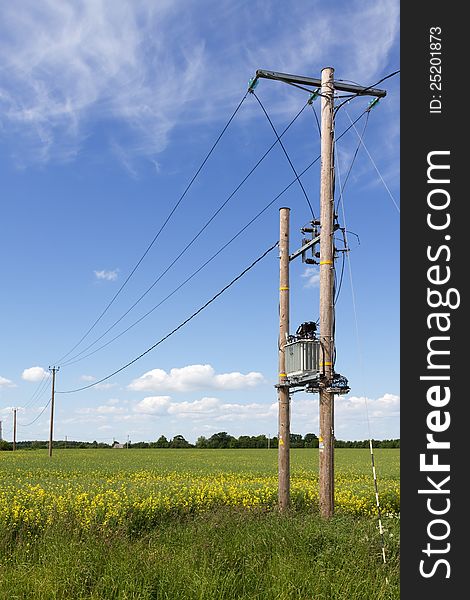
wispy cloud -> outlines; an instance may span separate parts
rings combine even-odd
[[[12,387],[16,387],[16,384],[12,383],[14,382],[4,377],[0,376],[0,387],[7,387],[11,388]]]
[[[119,269],[116,269],[112,270],[102,270],[98,271],[96,270],[94,271],[95,277],[99,280],[111,281],[115,281],[117,279],[118,275]]]
[[[232,390],[255,386],[264,382],[263,374],[256,372],[252,372],[245,374],[238,372],[216,374],[214,368],[210,365],[191,365],[180,368],[174,368],[167,372],[161,369],[154,369],[145,373],[140,377],[131,382],[128,387],[132,391],[175,391],[180,392],[204,389],[209,389]]]
[[[318,287],[320,279],[319,271],[317,267],[307,267],[300,277],[306,279],[305,286],[307,288]]]
[[[3,129],[14,132],[23,161],[73,160],[98,121],[116,157],[133,177],[137,175],[133,157],[145,156],[152,160],[167,146],[172,131],[178,125],[215,119],[227,113],[227,102],[233,104],[256,67],[317,75],[319,69],[334,60],[337,76],[371,83],[382,71],[398,35],[399,17],[399,0],[355,1],[342,4],[340,9],[323,2],[308,0],[274,7],[260,1],[239,5],[233,1],[205,2],[205,10],[197,3],[184,3],[179,0],[133,0],[84,0],[80,1],[50,0],[41,3],[24,0],[20,11],[13,2],[3,6],[0,28],[0,59],[3,67],[0,76],[0,104]],[[285,113],[292,109],[293,96],[281,92],[273,96],[272,112]],[[205,17],[206,12],[213,14],[213,22],[224,24],[216,28]],[[260,35],[260,31],[270,31],[270,36]]]

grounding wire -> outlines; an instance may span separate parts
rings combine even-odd
[[[154,344],[139,355],[112,373],[101,379],[88,385],[76,389],[64,391],[58,391],[55,393],[72,393],[87,389],[103,382],[132,365],[154,349],[175,333],[205,309],[235,283],[240,279],[258,263],[269,253],[277,247],[280,242],[276,242],[261,255],[256,259],[237,276],[232,280],[196,311],[171,331]]]
[[[244,231],[254,222],[269,208],[286,192],[297,182],[297,178],[295,178],[241,229],[225,244],[213,255],[176,288],[161,301],[127,328],[98,348],[84,356],[81,356],[86,349],[74,357],[76,360],[71,360],[67,362],[62,366],[69,366],[87,358],[100,350],[105,348],[114,341],[122,336],[148,316],[175,293],[180,289],[208,264],[230,244]],[[320,154],[304,169],[300,172],[299,177],[303,176],[314,164],[320,160]],[[340,134],[337,139],[341,139],[353,126],[350,126]],[[366,114],[367,109],[354,121],[357,122]],[[94,344],[87,347],[91,348]]]
[[[229,119],[218,136],[207,154],[176,203],[173,207],[158,231],[148,246],[123,283],[102,312],[78,342],[65,354],[56,362],[60,363],[62,361],[74,351],[91,332],[106,313],[129,281],[144,259],[156,241],[178,207],[186,195],[195,180],[212,154],[220,140],[238,112],[247,96],[249,92],[246,92]]]
[[[384,530],[382,522],[377,479],[374,456],[369,413],[366,394],[364,394],[364,402],[369,438],[369,443],[374,484],[375,497],[378,516],[379,531],[381,539],[381,545],[382,559],[385,566],[387,562],[386,560],[385,545]],[[355,292],[353,282],[351,263],[348,252],[348,268],[350,281],[352,302],[358,351],[359,362],[361,375],[363,380],[364,367],[363,362],[362,351],[360,341]],[[340,187],[340,197],[344,224],[346,228],[346,220],[344,204],[343,189],[341,185],[341,178],[339,166],[338,167],[338,175]],[[334,140],[334,146],[336,146],[336,140]]]
[[[63,363],[62,366],[66,366],[73,363],[79,357],[91,348],[129,314],[129,313],[153,288],[174,265],[187,251],[228,203],[272,150],[278,142],[282,143],[280,139],[294,123],[306,108],[308,104],[307,102],[299,111],[286,127],[280,135],[278,139],[274,142],[270,146],[242,180],[213,214],[194,237],[190,240],[177,256],[147,289],[131,306],[128,310],[124,313],[103,333],[84,349]]]
[[[397,203],[392,193],[388,187],[381,174],[376,164],[364,143],[364,142],[357,129],[355,126],[353,126],[356,132],[359,137],[359,143],[363,146],[373,165],[379,176],[379,177],[387,191],[396,209],[400,214],[400,208]],[[348,112],[345,110],[346,114],[351,122],[352,123],[351,117],[350,117]]]
[[[311,204],[307,194],[303,185],[296,170],[278,133],[270,117],[263,104],[254,91],[252,93],[258,102],[264,113],[287,159],[292,169],[301,188],[312,215],[313,220],[315,220],[315,215]]]

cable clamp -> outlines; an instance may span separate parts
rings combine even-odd
[[[308,104],[310,104],[311,105],[318,97],[320,93],[320,89],[316,89],[311,95],[308,100]]]
[[[380,99],[379,97],[375,98],[369,103],[368,109],[367,107],[367,112],[368,112],[373,108],[379,103]]]
[[[246,90],[250,93],[253,93],[254,89],[256,88],[259,83],[259,79],[255,76],[256,77],[251,78],[248,83],[248,90]]]

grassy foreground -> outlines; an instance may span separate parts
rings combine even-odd
[[[375,600],[399,598],[398,547],[398,521],[393,519],[386,521],[387,565],[382,564],[377,526],[370,518],[341,515],[326,523],[316,515],[303,512],[281,517],[273,512],[266,513],[229,509],[220,509],[212,513],[181,519],[171,519],[152,530],[137,536],[117,531],[107,533],[68,531],[52,527],[33,542],[26,536],[1,540],[0,598],[46,600],[55,599],[146,600],[154,599],[195,600],[295,600]]]
[[[72,450],[56,452],[51,460],[41,451],[0,454],[0,599],[65,600],[97,599],[264,600],[374,600],[399,598],[399,451],[377,450],[379,484],[386,509],[383,514],[387,564],[382,565],[381,542],[373,509],[373,489],[367,450],[343,450],[336,453],[337,509],[334,519],[325,521],[319,517],[317,503],[317,453],[312,450],[292,451],[293,509],[281,518],[276,509],[276,450],[203,451],[149,450]]]

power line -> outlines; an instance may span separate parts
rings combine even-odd
[[[65,362],[61,366],[66,366],[75,362],[75,360],[86,352],[91,348],[129,314],[140,302],[144,298],[187,251],[194,243],[240,189],[248,179],[259,166],[272,150],[278,142],[283,143],[279,140],[290,128],[304,111],[308,103],[306,103],[298,112],[282,132],[278,138],[265,152],[230,194],[198,232],[186,245],[176,257],[130,307],[126,312],[125,312],[98,337],[92,343]]]
[[[393,195],[382,176],[376,164],[368,150],[362,138],[354,125],[352,125],[356,132],[359,137],[359,142],[364,148],[376,171],[379,177],[387,191],[396,209],[400,214],[400,208],[395,200]],[[350,117],[348,112],[346,110],[346,114],[351,122],[352,123],[351,117]]]
[[[249,92],[246,92],[220,133],[202,162],[176,203],[173,207],[165,220],[151,242],[146,249],[119,289],[105,308],[91,326],[77,343],[65,354],[56,362],[60,362],[72,353],[91,332],[106,313],[124,288],[144,259],[156,241],[185,196],[210,157],[222,137],[241,107]]]
[[[372,88],[386,80],[400,73],[400,70],[396,70],[396,71],[389,74],[384,77],[378,81],[364,88],[359,92],[346,99],[341,103],[334,109],[335,116],[339,110],[342,106],[346,104],[353,98],[363,95],[364,92]]]
[[[69,366],[87,358],[106,347],[126,333],[135,326],[142,321],[178,291],[215,258],[250,226],[285,193],[297,182],[297,176],[278,194],[268,203],[225,244],[179,285],[156,305],[138,319],[117,335],[107,342],[86,355],[81,356],[87,349],[91,348],[94,344],[89,345],[85,350],[75,356],[75,360],[71,359],[65,363],[65,366]],[[302,177],[320,158],[319,154],[307,167],[300,172],[299,177]],[[341,139],[353,126],[349,126],[337,139]],[[356,124],[368,111],[366,109],[355,121]],[[97,343],[107,332],[94,342]]]
[[[336,213],[338,210],[339,204],[342,192],[343,193],[350,175],[355,161],[363,138],[369,121],[370,112],[368,109],[365,123],[362,132],[359,137],[359,140],[352,159],[345,178],[340,190],[340,197],[337,202],[336,209]]]
[[[24,427],[28,427],[36,422],[42,415],[46,409],[50,404],[52,400],[52,396],[51,398],[48,402],[43,408],[39,414],[34,420],[29,423],[25,424],[18,423],[19,426]]]
[[[315,217],[313,209],[307,194],[304,187],[294,166],[280,137],[277,132],[275,127],[264,106],[259,98],[254,91],[250,93],[252,93],[258,102],[264,113],[284,153],[290,165],[303,192],[305,198],[312,214],[313,221]]]
[[[87,389],[105,381],[128,367],[139,360],[175,333],[195,317],[206,308],[249,271],[267,255],[271,251],[278,246],[278,242],[276,242],[246,268],[236,277],[209,300],[189,317],[145,351],[138,356],[107,376],[86,386],[72,390],[56,392],[57,393],[71,393],[81,391]]]
[[[43,376],[42,380],[39,383],[35,391],[31,397],[28,401],[22,408],[27,408],[35,404],[40,400],[44,393],[47,388],[48,379],[50,375],[46,372]]]

